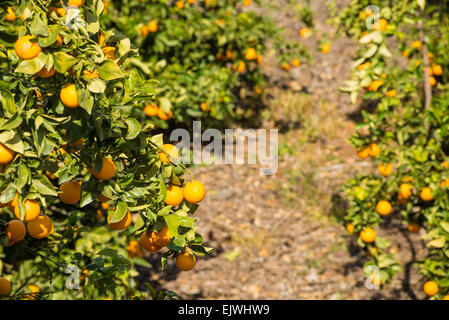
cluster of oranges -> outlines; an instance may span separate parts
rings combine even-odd
[[[168,120],[172,118],[173,116],[173,111],[171,110],[167,113],[165,112],[156,105],[154,104],[147,104],[144,109],[145,114],[150,117],[155,117],[156,115],[159,119],[164,120]]]
[[[151,20],[148,24],[141,27],[140,32],[145,38],[149,33],[155,33],[158,29],[158,22],[155,20]]]

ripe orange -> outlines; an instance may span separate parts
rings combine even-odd
[[[253,48],[248,48],[246,51],[245,55],[245,59],[248,60],[256,60],[258,56],[256,50]]]
[[[60,185],[60,189],[61,193],[59,193],[59,197],[63,203],[72,205],[77,203],[81,198],[81,187],[79,182],[75,181],[67,181],[69,182],[65,182]]]
[[[18,39],[15,45],[15,50],[17,54],[21,59],[25,60],[32,59],[36,57],[40,54],[42,50],[37,41],[30,41],[32,40],[36,40],[35,37],[31,36],[32,35],[28,35],[22,37]]]
[[[386,19],[382,18],[377,22],[377,23],[373,25],[373,29],[376,30],[382,31],[386,29],[388,22]]]
[[[381,215],[385,216],[390,214],[392,210],[392,206],[391,205],[388,201],[382,200],[381,201],[380,200],[376,206],[376,211]]]
[[[26,222],[31,221],[37,219],[39,215],[41,210],[40,206],[38,202],[34,200],[26,200],[24,204],[25,210],[25,215],[23,220],[21,218],[19,206],[18,203],[14,208],[14,214],[16,217],[18,219]]]
[[[449,295],[445,295],[442,299],[443,300],[449,300]]]
[[[432,194],[432,192],[431,188],[427,187],[425,187],[421,190],[420,194],[420,198],[424,201],[432,201],[434,198]]]
[[[447,161],[443,161],[441,164],[445,169],[449,169],[449,163]]]
[[[68,3],[69,8],[71,6],[80,7],[84,4],[84,0],[69,0]]]
[[[179,270],[184,271],[190,271],[194,267],[196,263],[196,259],[194,255],[186,251],[187,252],[180,253],[177,255],[176,260],[176,265]]]
[[[135,240],[133,240],[129,242],[126,249],[129,257],[142,257],[142,254],[143,256],[139,243]]]
[[[375,241],[376,237],[376,231],[373,229],[369,227],[368,227],[364,229],[363,229],[360,234],[361,239],[366,243],[371,243]]]
[[[153,33],[157,31],[158,29],[158,22],[155,20],[151,20],[148,25],[148,30]]]
[[[176,186],[169,186],[171,187],[167,188],[167,195],[166,197],[165,204],[175,206],[177,206],[182,203],[183,199],[183,191],[180,187]]]
[[[391,89],[393,90],[390,90],[385,93],[387,97],[395,97],[397,95],[397,91],[395,89]]]
[[[68,84],[63,87],[60,92],[60,99],[61,101],[66,107],[71,108],[75,108],[79,107],[79,103],[77,90],[75,84],[71,83],[73,84]]]
[[[294,58],[292,61],[292,65],[295,67],[299,67],[301,65],[301,61],[297,58]]]
[[[384,84],[384,81],[380,80],[374,80],[369,84],[368,91],[372,92],[376,92],[379,88],[380,87]]]
[[[381,164],[378,166],[378,170],[381,175],[386,177],[390,175],[392,173],[394,168],[392,164],[390,163],[386,164]]]
[[[235,71],[236,69],[239,73],[243,73],[245,71],[246,67],[245,63],[242,61],[240,61],[238,65],[235,67]]]
[[[110,204],[106,202],[102,202],[101,204],[101,208],[104,210],[108,210],[110,206]]]
[[[49,71],[46,67],[44,67],[35,75],[37,75],[42,78],[48,78],[52,76],[56,73],[56,70],[53,68],[52,67]]]
[[[39,215],[36,219],[29,222],[28,221],[27,228],[28,234],[34,238],[39,239],[47,238],[48,236],[52,234],[54,230],[52,221],[51,220],[48,216],[44,215]]]
[[[364,148],[358,151],[357,154],[360,158],[365,159],[369,156],[369,147],[365,147],[367,148]]]
[[[372,62],[368,61],[364,63],[359,65],[357,68],[359,71],[363,70],[371,65],[371,63]]]
[[[10,293],[11,287],[11,283],[6,278],[2,277],[0,277],[0,296],[6,296]]]
[[[84,76],[85,76],[90,80],[91,80],[95,78],[100,78],[100,76],[97,70],[94,69],[93,71],[83,70],[83,72],[82,72]]]
[[[368,151],[369,151],[369,155],[372,157],[377,157],[380,153],[380,148],[377,143],[374,143],[370,144]]]
[[[417,40],[415,42],[414,40],[411,44],[412,49],[413,48],[419,49],[423,46],[422,45],[421,41]]]
[[[436,79],[432,76],[429,77],[429,82],[431,86],[435,86],[437,83]]]
[[[162,120],[168,120],[172,118],[173,116],[173,112],[171,109],[168,114],[166,113],[162,110],[158,108],[157,112],[157,116]]]
[[[123,218],[119,222],[113,223],[109,223],[109,215],[107,219],[110,227],[115,230],[123,230],[130,226],[130,225],[132,221],[132,216],[130,211],[127,211],[127,212]]]
[[[411,185],[407,183],[403,183],[405,184],[401,184],[399,188],[399,196],[400,196],[405,199],[409,199],[411,197],[412,193],[412,189],[413,189],[412,185]]]
[[[144,231],[146,232],[143,232],[140,238],[140,244],[146,251],[151,252],[156,252],[160,250],[162,248],[156,244],[155,241],[155,234],[154,232],[150,232]]]
[[[112,60],[116,60],[115,53],[116,49],[117,48],[108,46],[108,47],[103,48],[102,50],[106,58]]]
[[[179,152],[177,148],[174,145],[170,144],[164,144],[161,148],[161,149],[166,152],[158,151],[161,162],[165,164],[169,164],[172,161],[176,161],[179,157]]]
[[[94,171],[94,167],[92,170],[92,174],[98,179],[103,181],[106,180],[110,179],[115,176],[117,169],[117,168],[113,160],[109,158],[103,158],[102,161],[102,168],[97,172]]]
[[[433,64],[432,66],[433,74],[437,76],[441,76],[443,73],[443,71],[441,65]]]
[[[195,2],[195,0],[187,0],[187,3],[192,4],[196,3]]]
[[[346,227],[347,230],[351,235],[354,231],[354,225],[352,223],[348,223]]]
[[[172,236],[168,228],[169,227],[165,227],[162,229],[154,235],[153,236],[154,242],[156,246],[162,247],[166,247],[169,243]]]
[[[377,275],[373,272],[372,274],[371,272],[370,279],[372,284],[375,285],[380,285],[378,286],[382,285],[382,281],[379,275]]]
[[[59,16],[64,17],[66,14],[65,8],[61,7],[62,8],[52,7],[53,6],[47,8],[47,9],[50,14],[53,12],[56,12]]]
[[[12,7],[8,7],[7,10],[7,12],[5,16],[6,21],[11,22],[15,21],[17,18],[15,13],[14,12]]]
[[[308,38],[310,36],[311,32],[311,30],[309,28],[305,27],[304,27],[300,29],[300,36],[303,38]]]
[[[11,245],[19,241],[23,240],[26,234],[26,228],[24,224],[19,220],[12,220],[8,222],[6,229],[6,233],[9,240],[9,245]]]
[[[285,63],[282,63],[280,67],[282,67],[280,68],[286,71],[290,70],[291,67],[289,63],[287,62],[283,62]]]
[[[15,155],[15,151],[12,150],[6,146],[1,143],[0,144],[0,165],[9,164],[13,159]]]
[[[420,228],[420,225],[418,223],[414,222],[413,222],[408,225],[408,230],[413,233],[415,233],[419,232]]]
[[[243,3],[244,6],[249,6],[251,4],[252,0],[244,0]]]
[[[207,103],[203,102],[200,105],[200,109],[204,112],[209,112],[211,109]]]
[[[177,1],[176,4],[177,7],[181,9],[184,8],[184,2],[182,1]]]
[[[140,30],[140,34],[145,37],[149,34],[149,31],[148,26],[144,25],[145,26],[142,26]]]
[[[257,62],[258,64],[262,63],[263,59],[264,58],[260,55],[258,55],[257,60]]]
[[[145,112],[147,116],[153,117],[157,115],[159,109],[158,106],[150,104],[147,104],[144,109],[144,113]]]
[[[437,283],[434,281],[427,281],[424,285],[424,291],[426,295],[431,296],[432,296],[438,293],[439,292],[439,288]]]
[[[24,300],[35,300],[35,296],[40,292],[39,288],[37,286],[33,285],[29,284],[31,285],[28,285],[28,288],[30,292],[30,295],[28,295],[24,296]]]
[[[204,199],[205,195],[206,195],[206,191],[202,183],[196,180],[194,180],[190,182],[187,182],[184,188],[184,198],[190,203],[197,203]]]
[[[331,48],[330,44],[326,43],[322,45],[321,49],[322,53],[326,54],[330,52]]]

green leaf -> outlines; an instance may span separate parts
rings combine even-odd
[[[140,134],[141,130],[141,126],[139,122],[135,119],[134,118],[130,118],[125,120],[127,124],[128,128],[128,132],[126,137],[124,138],[128,140],[132,140],[134,139]]]
[[[111,80],[120,79],[118,78],[123,78],[123,75],[120,69],[115,62],[114,62],[110,60],[106,60],[99,68],[99,73],[101,78],[106,81]]]
[[[36,57],[33,59],[27,60],[23,60],[17,67],[14,71],[15,72],[20,73],[31,74],[35,74],[41,70],[45,65],[45,55],[41,53]]]
[[[181,223],[181,217],[177,215],[171,214],[173,215],[168,215],[164,216],[164,219],[171,234],[175,237],[179,236],[178,231],[179,227]]]
[[[89,115],[91,114],[94,103],[94,99],[91,95],[88,90],[84,89],[79,89],[81,90],[78,90],[79,103],[80,107],[84,109]]]
[[[5,131],[1,133],[0,134],[0,142],[5,145],[9,148],[18,153],[23,154],[24,152],[24,146],[18,132],[12,131]]]
[[[33,188],[35,188],[39,194],[51,196],[58,197],[58,194],[51,182],[49,181],[47,177],[44,176],[39,179],[32,179],[32,184]]]
[[[12,116],[16,113],[16,109],[15,105],[14,98],[11,92],[5,89],[0,89],[0,102],[5,113],[5,114],[8,118]]]
[[[121,221],[125,216],[128,210],[128,208],[127,203],[123,201],[119,201],[116,208],[115,207],[115,211],[109,211],[108,214],[108,222],[111,223],[116,223]]]
[[[56,71],[60,73],[64,73],[78,62],[78,59],[70,55],[63,52],[55,52],[54,54],[53,52],[54,62],[54,67]]]
[[[95,93],[104,93],[105,89],[106,91],[106,86],[105,82],[100,79],[96,78],[95,78],[88,82],[87,88],[90,92]]]

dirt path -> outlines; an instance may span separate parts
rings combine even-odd
[[[208,194],[197,213],[199,232],[204,235],[205,244],[217,249],[210,257],[201,258],[193,272],[179,273],[172,264],[164,274],[153,275],[152,282],[176,292],[183,298],[210,299],[356,299],[415,298],[420,279],[413,271],[401,273],[392,284],[380,291],[366,289],[362,268],[366,255],[355,247],[339,222],[345,210],[341,185],[348,177],[363,170],[372,170],[372,163],[359,161],[346,141],[354,129],[353,115],[357,113],[358,107],[350,105],[348,96],[337,92],[343,80],[350,78],[351,59],[357,47],[348,39],[334,39],[331,52],[327,56],[316,51],[317,40],[325,33],[332,34],[333,28],[325,24],[327,11],[323,1],[312,1],[317,32],[305,42],[314,56],[314,64],[302,66],[287,73],[281,71],[274,57],[264,59],[263,68],[271,84],[266,96],[270,111],[264,122],[265,128],[285,127],[280,142],[281,154],[278,173],[273,176],[261,176],[257,166],[217,166],[195,169],[194,176],[205,184]],[[422,252],[418,235],[409,240],[407,233],[396,233],[387,229],[384,234],[394,242],[393,250],[409,251],[412,245],[418,257]],[[294,18],[280,15],[276,18],[281,26],[286,27],[288,36],[296,37],[301,26]],[[405,265],[411,261],[412,256],[400,256]],[[391,220],[389,226],[396,225]]]

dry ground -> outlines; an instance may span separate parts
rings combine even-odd
[[[317,52],[316,42],[324,33],[332,35],[334,28],[326,24],[327,12],[324,0],[312,1],[316,24],[316,34],[305,42],[313,54],[314,62],[286,73],[280,70],[275,57],[265,57],[263,68],[271,85],[264,96],[269,109],[264,112],[263,128],[281,128],[279,170],[275,176],[260,176],[258,166],[252,165],[231,166],[227,165],[205,167],[194,169],[194,176],[205,184],[208,194],[197,213],[199,232],[204,235],[206,245],[217,249],[210,257],[201,258],[193,271],[180,274],[172,264],[164,273],[152,275],[152,283],[174,291],[184,298],[207,299],[407,299],[422,298],[421,288],[422,280],[412,267],[412,262],[424,253],[419,235],[410,235],[394,219],[385,223],[382,234],[394,243],[393,250],[400,251],[405,272],[398,275],[393,283],[380,290],[368,290],[361,270],[367,255],[358,249],[345,231],[341,219],[345,212],[345,203],[341,185],[349,177],[357,173],[373,169],[372,163],[358,160],[347,141],[354,129],[361,107],[351,105],[347,96],[337,90],[344,80],[350,77],[351,60],[356,49],[356,45],[346,38],[333,39],[332,51],[326,55]],[[286,28],[287,37],[296,37],[301,26],[295,17],[288,15],[289,10],[277,14],[276,21]]]

